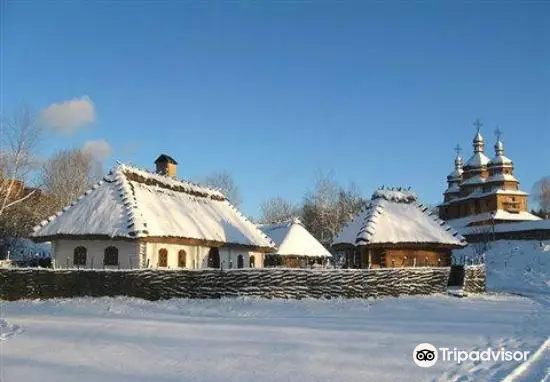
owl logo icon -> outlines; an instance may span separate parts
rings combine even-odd
[[[416,346],[413,352],[413,360],[417,366],[421,367],[426,368],[433,366],[437,362],[438,356],[437,349],[431,344],[427,343],[423,343]]]

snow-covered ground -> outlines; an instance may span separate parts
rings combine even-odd
[[[489,286],[512,293],[521,285],[526,296],[498,293],[460,298],[448,296],[422,296],[368,300],[266,300],[246,298],[214,300],[175,300],[152,302],[128,298],[114,298],[3,302],[1,306],[0,337],[0,381],[82,381],[133,381],[419,381],[542,381],[550,364],[548,352],[542,346],[550,335],[550,311],[547,298],[549,265],[547,256],[550,252],[529,244],[523,242],[505,264],[488,254]],[[465,362],[461,364],[440,360],[431,368],[420,368],[413,363],[412,352],[416,345],[423,342],[461,350],[483,350],[487,348],[528,351],[533,355],[527,363],[512,361]],[[500,248],[513,250],[511,244],[499,243],[492,248]]]

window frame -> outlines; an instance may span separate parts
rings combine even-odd
[[[160,248],[158,252],[157,267],[160,268],[167,268],[168,266],[168,250],[165,248]]]
[[[180,249],[178,252],[178,267],[181,268],[187,268],[187,253],[184,249]],[[183,258],[183,262],[182,260]]]
[[[115,246],[108,246],[104,251],[103,261],[103,265],[106,266],[118,266],[120,265],[119,258],[119,251],[117,247]],[[111,261],[111,257],[116,261]]]
[[[74,248],[73,253],[73,265],[78,267],[79,266],[86,266],[87,264],[87,248],[83,246],[78,246]],[[83,250],[81,251],[76,252],[78,251],[77,250]],[[76,260],[78,259],[79,261]]]

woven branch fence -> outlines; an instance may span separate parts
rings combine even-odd
[[[486,269],[484,264],[479,265],[472,265],[464,267],[464,284],[463,288],[464,292],[469,293],[484,293],[486,290]]]
[[[99,297],[104,296],[129,296],[152,300],[175,298],[214,298],[244,296],[299,299],[304,298],[357,298],[442,293],[446,292],[449,275],[449,268],[414,268],[349,270],[263,269],[219,270],[96,270],[17,268],[13,269],[0,269],[0,300],[63,298],[87,296]]]

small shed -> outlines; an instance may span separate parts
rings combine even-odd
[[[294,218],[287,221],[273,224],[264,224],[259,226],[262,231],[276,243],[277,251],[271,254],[266,254],[264,266],[282,266],[296,268],[303,268],[311,266],[323,266],[332,255],[303,225],[299,218]]]
[[[427,207],[419,203],[415,194],[411,191],[400,189],[380,189],[375,192],[366,208],[358,214],[354,220],[343,228],[333,241],[332,248],[345,256],[345,266],[352,268],[405,267],[410,266],[451,266],[451,250],[466,246],[466,241],[462,236]]]

